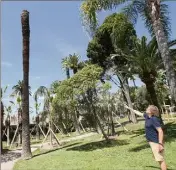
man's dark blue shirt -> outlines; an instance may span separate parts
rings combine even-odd
[[[150,142],[159,143],[158,134],[157,128],[161,127],[160,119],[155,116],[153,116],[149,117],[146,113],[144,113],[145,123],[145,127],[146,139]]]

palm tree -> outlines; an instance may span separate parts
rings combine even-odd
[[[23,80],[21,81],[20,79],[17,84],[12,87],[13,93],[12,91],[11,97],[20,96],[22,99],[23,89]],[[31,88],[32,87],[28,86],[29,90],[29,95],[31,95]]]
[[[76,74],[79,68],[79,62],[80,56],[74,53],[73,55],[70,54],[68,58],[68,64],[71,70],[72,69],[73,70],[73,74]]]
[[[66,71],[66,75],[68,80],[70,77],[70,73],[69,66],[68,57],[66,57],[62,59],[62,66]]]
[[[12,105],[7,106],[9,107],[4,106],[7,113],[7,116],[5,120],[5,125],[7,129],[7,146],[10,146],[10,116],[12,112]],[[15,104],[14,103],[10,101],[11,104]]]
[[[29,121],[29,56],[30,36],[29,17],[29,13],[27,10],[23,10],[21,16],[22,31],[23,45],[23,74],[22,93],[22,133],[22,157],[25,159],[30,159],[32,156],[30,144],[30,140]]]
[[[50,121],[49,123],[52,129],[53,129],[53,125],[52,120],[53,119],[52,116],[52,104],[51,106],[53,98],[53,97],[50,91],[47,87],[43,86],[40,86],[34,94],[34,99],[36,100],[40,97],[44,97],[44,106],[43,111],[47,112],[49,117],[49,121]],[[51,132],[50,134],[50,140],[52,143],[52,136],[53,136]]]
[[[157,75],[157,71],[159,68],[160,67],[161,68],[162,63],[158,53],[158,49],[156,40],[155,38],[152,40],[147,44],[147,38],[143,36],[141,39],[136,42],[135,43],[135,47],[131,57],[127,57],[127,59],[129,59],[131,61],[132,67],[139,76],[141,80],[145,83],[147,90],[150,95],[152,103],[153,104],[157,106],[159,108],[161,108],[158,101],[156,92],[155,87],[155,83]]]
[[[3,105],[2,99],[4,95],[4,94],[6,91],[8,87],[7,85],[3,90],[1,87],[1,95],[0,93],[1,101],[1,112],[0,116],[1,126],[1,135],[2,133],[3,125],[4,111],[4,103]],[[1,154],[3,150],[2,139],[2,134],[1,136]]]
[[[1,116],[0,114],[1,118],[1,135],[3,131],[2,132],[3,127],[2,129],[3,126],[3,122],[4,112],[4,107],[2,101],[1,102]],[[2,139],[2,135],[1,137],[1,154],[3,150]],[[2,94],[2,93],[1,92],[1,94]]]
[[[169,34],[168,32],[170,28],[168,24],[169,22],[167,9],[167,5],[163,4],[162,4],[160,0],[134,0],[130,2],[129,3],[124,12],[129,16],[129,19],[136,21],[138,14],[142,17],[145,22],[146,25],[150,32],[155,35],[158,44],[158,48],[161,54],[162,59],[165,67],[167,76],[167,80],[169,84],[171,94],[173,99],[176,101],[176,73],[174,69],[173,62],[174,64],[174,59],[170,57],[169,49],[168,45],[168,41],[167,37]],[[130,0],[115,0],[111,1],[93,0],[85,0],[82,5],[81,7],[83,19],[83,25],[84,23],[86,29],[93,34],[96,29],[98,24],[97,19],[96,13],[97,11],[106,10],[111,10],[115,8],[119,5],[128,1]]]
[[[36,134],[37,140],[40,140],[40,135],[39,122],[39,113],[38,113],[41,103],[38,103],[38,99],[37,96],[34,96],[35,104],[34,106],[36,111]]]

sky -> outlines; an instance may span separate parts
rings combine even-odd
[[[62,80],[66,78],[64,71],[62,68],[61,63],[62,58],[70,54],[77,53],[81,56],[81,60],[86,60],[86,50],[90,40],[82,26],[80,15],[80,1],[68,1],[64,2],[60,1],[54,2],[44,1],[36,2],[32,1],[24,2],[18,2],[2,2],[1,9],[1,27],[2,31],[1,46],[2,51],[1,54],[1,86],[4,87],[8,84],[8,89],[3,98],[5,105],[9,105],[9,100],[13,100],[9,96],[12,92],[12,86],[16,85],[19,80],[22,80],[22,47],[21,16],[22,10],[27,9],[30,13],[30,29],[31,33],[30,38],[30,81],[29,81],[33,94],[40,85],[49,87],[52,82],[56,80]],[[176,2],[168,2],[172,27],[172,39],[176,38],[176,24],[174,17],[176,14]],[[149,34],[141,19],[139,19],[136,26],[137,35],[140,37],[144,35],[150,38]],[[113,11],[103,11],[98,14],[99,21],[102,23],[106,16],[110,15]],[[34,108],[34,101],[32,97],[30,99],[30,106]],[[141,85],[141,81],[136,80],[137,85]],[[117,87],[113,85],[113,90],[117,90]],[[120,7],[115,11],[120,13]]]

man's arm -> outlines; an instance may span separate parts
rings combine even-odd
[[[164,149],[164,134],[162,128],[160,127],[161,128],[156,128],[158,132],[159,144],[159,152],[162,152]]]
[[[158,132],[158,134],[159,144],[163,145],[164,144],[164,140],[162,139],[164,139],[164,135],[163,131],[161,127],[157,128],[156,128]]]
[[[138,111],[131,108],[126,105],[124,105],[124,107],[130,110],[136,114],[137,115],[143,117],[144,114]]]
[[[158,132],[159,147],[159,148],[160,153],[163,149],[164,151],[164,134],[162,129],[161,126],[160,120],[158,118],[154,117],[153,120],[153,124],[156,129]]]

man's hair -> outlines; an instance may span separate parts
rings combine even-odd
[[[151,113],[156,116],[159,116],[159,111],[158,107],[157,107],[153,105],[149,105],[148,108],[149,110],[150,108]]]

